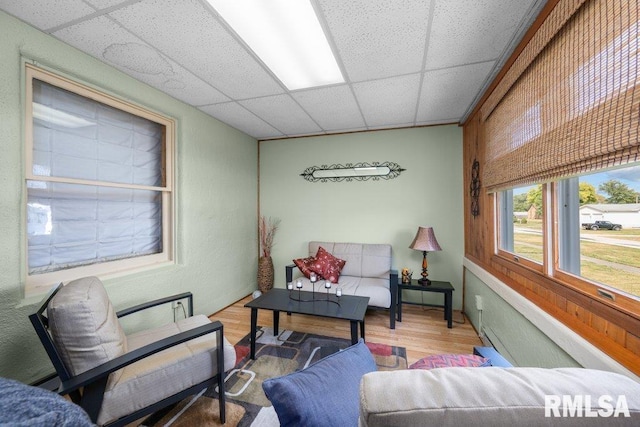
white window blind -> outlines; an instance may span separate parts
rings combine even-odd
[[[27,225],[28,271],[30,275],[163,252],[163,191],[165,187],[164,126],[160,124],[37,79],[32,79],[32,128],[31,179],[27,179]]]

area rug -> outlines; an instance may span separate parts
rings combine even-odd
[[[250,341],[248,335],[236,344],[236,364],[234,369],[227,373],[226,382],[226,427],[262,427],[279,425],[276,413],[262,390],[262,382],[266,379],[283,375],[300,370],[324,357],[341,350],[351,345],[350,340],[284,330],[278,336],[274,336],[272,329],[266,327],[258,329],[256,343],[256,360],[249,359]],[[219,426],[218,397],[217,390],[212,387],[198,395],[184,400],[178,404],[153,415],[144,422],[143,426],[172,426],[177,427],[201,425]],[[406,348],[368,342],[366,343],[372,354],[379,370],[407,369]]]

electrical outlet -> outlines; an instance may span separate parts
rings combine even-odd
[[[481,311],[483,310],[483,300],[481,296],[479,295],[475,295],[476,310]]]
[[[172,303],[172,307],[174,310],[178,308],[182,305],[182,302],[180,301],[173,301]]]

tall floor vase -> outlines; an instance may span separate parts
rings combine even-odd
[[[259,258],[257,276],[257,282],[259,290],[264,293],[268,291],[273,288],[274,282],[274,268],[272,259],[270,256],[266,257],[264,256]]]

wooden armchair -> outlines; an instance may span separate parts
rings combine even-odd
[[[116,313],[100,280],[92,276],[76,280],[64,286],[60,285],[47,297],[38,311],[29,317],[60,379],[59,394],[68,395],[88,413],[92,421],[99,425],[124,425],[152,413],[214,384],[219,388],[219,407],[221,423],[225,423],[224,372],[234,366],[236,353],[223,335],[223,325],[218,321],[212,322],[204,315],[193,316],[192,293],[185,293],[142,304]],[[184,299],[188,300],[189,317],[174,323],[129,335],[124,334],[118,318],[152,307]],[[225,367],[225,351],[228,360]]]

